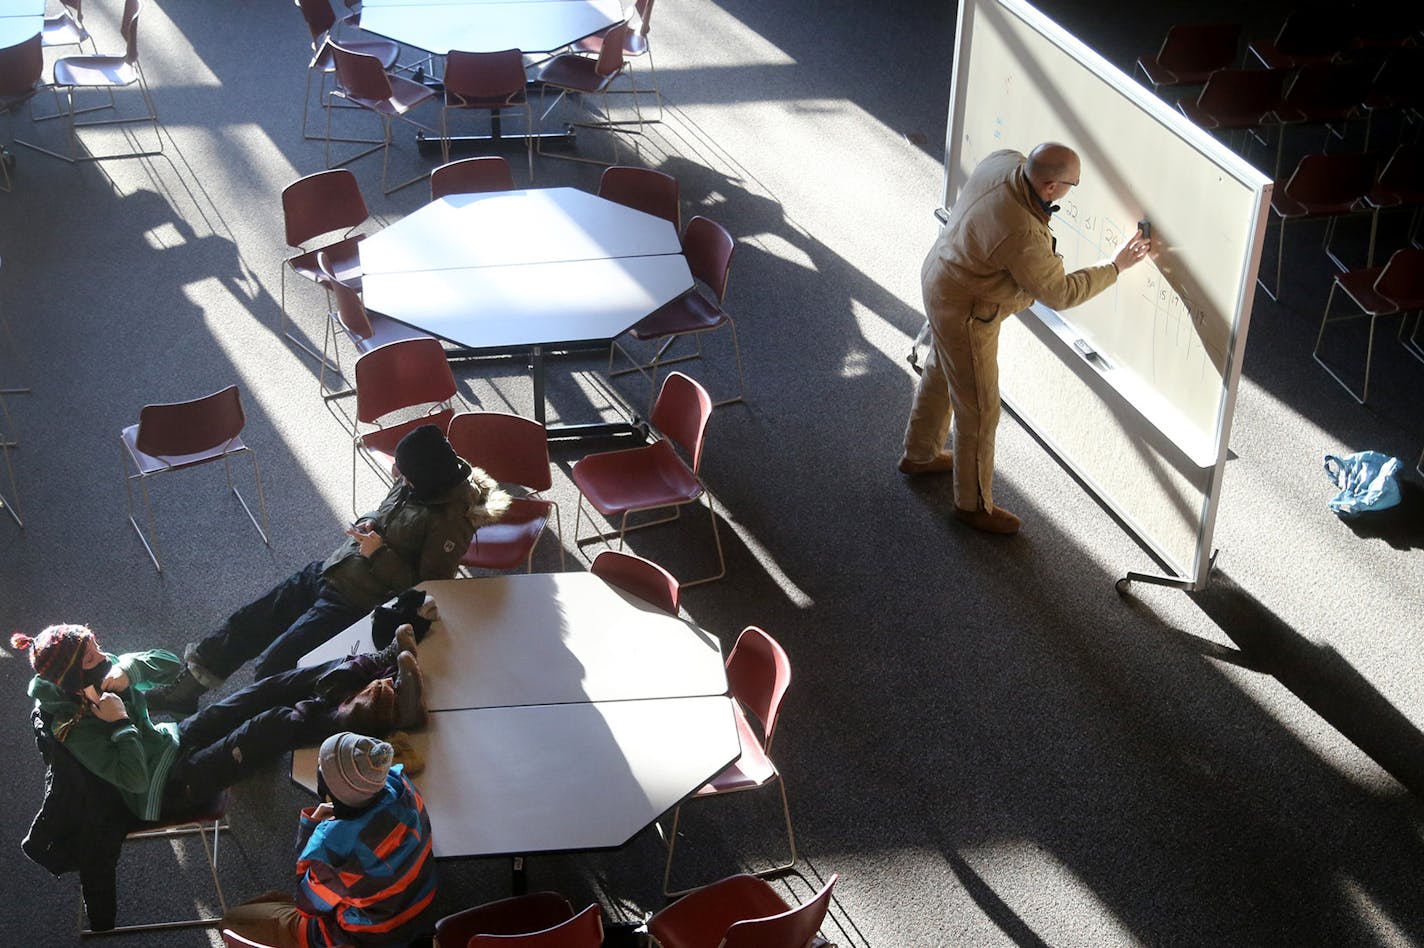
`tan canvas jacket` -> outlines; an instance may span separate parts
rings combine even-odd
[[[1023,310],[1035,299],[1056,310],[1071,308],[1098,294],[1116,282],[1117,270],[1107,261],[1066,274],[1062,260],[1055,252],[1048,214],[1042,209],[1023,172],[1026,157],[1009,149],[991,153],[971,174],[921,270],[929,305],[960,310],[969,304],[973,316],[987,321]]]

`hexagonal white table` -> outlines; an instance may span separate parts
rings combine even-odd
[[[435,598],[441,616],[419,648],[430,714],[426,728],[411,735],[427,766],[415,779],[431,816],[436,857],[514,856],[515,888],[522,887],[524,854],[618,848],[736,758],[740,748],[718,641],[688,622],[666,614],[586,573],[556,573],[428,582],[420,586]],[[372,647],[369,618],[302,658],[303,667]],[[315,748],[293,753],[293,780],[315,790]]]
[[[544,348],[612,339],[654,310],[692,288],[693,281],[672,223],[570,187],[452,196],[435,201],[360,243],[364,301],[368,308],[467,350],[529,349],[533,356],[535,418],[544,423]],[[636,430],[629,424],[558,426],[550,434],[557,437],[603,436]]]
[[[425,697],[428,710],[441,710],[724,695],[728,688],[718,639],[689,622],[657,609],[586,572],[520,574],[423,582],[419,587],[434,597],[440,617],[420,645],[419,658],[426,675]],[[304,668],[351,654],[374,651],[369,615],[303,657],[298,664]]]
[[[551,53],[624,20],[619,0],[378,0],[362,3],[360,28],[403,44],[443,56],[454,50],[485,52],[516,48],[528,53]]]

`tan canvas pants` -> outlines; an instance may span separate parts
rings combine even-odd
[[[1000,415],[997,354],[999,329],[1003,318],[993,304],[934,305],[925,299],[933,341],[924,364],[905,435],[905,456],[911,460],[928,461],[944,447],[952,426],[954,438],[954,498],[956,506],[966,510],[993,510],[992,492],[995,435]]]

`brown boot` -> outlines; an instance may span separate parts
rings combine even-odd
[[[974,528],[983,531],[1001,535],[1012,535],[1019,531],[1021,522],[1019,518],[1001,507],[997,506],[991,511],[982,510],[971,510],[955,507],[954,512],[959,519]]]
[[[396,727],[404,729],[422,727],[425,723],[426,711],[423,695],[423,678],[414,654],[409,651],[402,651],[398,658],[398,672],[395,684],[396,696]]]
[[[925,461],[914,461],[903,455],[897,467],[901,473],[910,476],[950,473],[953,471],[953,455],[951,451],[946,450],[940,452],[935,458]]]
[[[380,667],[394,667],[401,652],[408,651],[415,655],[417,648],[416,637],[413,627],[409,624],[404,624],[397,628],[393,639],[387,646],[375,653]]]

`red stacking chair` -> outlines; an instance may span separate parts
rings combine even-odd
[[[354,394],[354,388],[327,393],[325,383],[328,351],[332,354],[335,367],[340,376],[340,359],[337,335],[344,335],[360,355],[392,342],[416,338],[429,338],[425,333],[377,313],[371,313],[365,307],[357,291],[336,278],[328,252],[324,249],[316,251],[321,275],[320,282],[335,300],[336,308],[329,313],[319,374],[319,390],[326,400]]]
[[[357,429],[353,441],[353,513],[357,513],[356,496],[356,462],[362,454],[377,472],[388,478],[394,464],[396,446],[406,434],[425,424],[432,424],[445,431],[454,415],[458,389],[443,348],[437,340],[428,336],[394,342],[369,351],[358,358],[355,367]],[[381,424],[392,413],[424,406],[425,411],[414,418]],[[375,429],[362,433],[361,424],[374,425]]]
[[[143,0],[125,0],[120,23],[120,34],[126,44],[122,54],[65,56],[55,61],[52,68],[53,84],[57,107],[60,91],[65,92],[65,113],[69,130],[69,147],[66,155],[27,142],[17,142],[70,163],[153,156],[164,153],[164,141],[155,106],[141,66],[138,47],[138,28]],[[98,155],[92,154],[78,155],[78,128],[139,123],[151,123],[157,143],[154,149]],[[77,122],[74,116],[93,109],[75,109],[75,91],[79,89],[103,89],[113,103],[113,90],[136,86],[144,103],[145,114]]]
[[[722,578],[725,573],[725,563],[711,497],[699,479],[706,425],[712,413],[711,399],[701,385],[678,371],[667,376],[651,413],[651,426],[663,435],[659,440],[641,447],[586,456],[574,464],[570,475],[580,492],[575,534],[576,545],[585,500],[607,520],[617,519],[620,550],[627,532],[677,520],[682,505],[694,503],[705,497],[710,516],[719,569],[714,575],[682,584],[684,588]],[[630,513],[673,507],[673,514],[631,527],[627,526]],[[610,540],[614,534],[598,534],[588,539]],[[686,454],[688,461],[679,456],[678,449]]]
[[[1256,40],[1248,43],[1248,53],[1269,69],[1293,69],[1311,63],[1328,62],[1349,44],[1353,36],[1348,14],[1333,14],[1324,10],[1310,10],[1300,9],[1289,14],[1273,40]]]
[[[1289,74],[1287,70],[1221,69],[1213,73],[1195,98],[1186,97],[1177,100],[1178,107],[1189,120],[1209,131],[1246,132],[1246,148],[1253,139],[1265,145],[1265,140],[1255,131],[1274,122],[1274,111],[1279,105],[1285,81]]]
[[[1410,209],[1412,214],[1407,237],[1411,242],[1416,238],[1421,218],[1424,214],[1424,144],[1402,144],[1394,151],[1371,188],[1365,195],[1365,201],[1373,211],[1369,249],[1365,266],[1372,266],[1379,217],[1383,210],[1398,208]]]
[[[123,429],[121,436],[129,520],[158,571],[162,570],[156,547],[153,513],[146,482],[153,476],[222,460],[230,487],[265,543],[269,543],[266,527],[265,502],[257,459],[241,438],[245,417],[238,388],[234,385],[209,395],[186,402],[147,405],[142,408],[138,423]],[[231,479],[229,457],[245,452],[252,460],[262,518],[260,524]],[[140,482],[148,522],[148,537],[134,518],[131,484],[135,479]],[[128,473],[131,463],[135,473]]]
[[[0,114],[10,115],[20,106],[34,97],[40,89],[44,63],[42,42],[38,35],[23,42],[0,50]],[[0,190],[7,192],[12,190],[10,167],[13,156],[4,149],[0,147]]]
[[[828,911],[832,892],[839,875],[833,874],[822,889],[806,903],[793,908],[766,882],[748,875],[733,876],[696,890],[658,912],[649,920],[648,929],[662,948],[807,948],[812,945]]]
[[[470,938],[478,934],[515,935],[554,927],[573,918],[575,914],[570,902],[562,895],[552,892],[534,892],[483,904],[443,917],[435,925],[434,948],[467,948]]]
[[[1313,358],[1362,405],[1367,400],[1373,351],[1375,324],[1380,317],[1424,310],[1424,249],[1409,248],[1396,251],[1384,267],[1370,267],[1337,274],[1332,285],[1313,352]],[[1341,375],[1321,358],[1320,351],[1327,323],[1369,317],[1369,328],[1362,389],[1357,393]],[[1331,318],[1330,312],[1336,289],[1341,289],[1362,312]],[[1400,328],[1400,338],[1407,352],[1424,362],[1424,353],[1403,338],[1403,321]]]
[[[1339,216],[1365,210],[1364,198],[1375,179],[1375,160],[1372,156],[1351,154],[1305,155],[1286,183],[1273,188],[1271,206],[1272,214],[1280,219],[1275,284],[1274,289],[1257,279],[1271,298],[1276,299],[1280,290],[1286,227],[1288,221],[1326,218],[1328,222],[1324,237],[1324,245],[1329,255],[1329,242]]]
[[[283,189],[282,200],[287,245],[298,251],[284,261],[281,278],[280,303],[281,308],[280,327],[282,333],[310,355],[320,357],[303,340],[291,334],[286,327],[285,280],[288,270],[315,283],[322,283],[324,276],[318,261],[318,251],[326,253],[332,275],[342,282],[359,289],[361,270],[358,243],[364,236],[352,232],[371,217],[354,174],[346,169],[335,169],[304,176]],[[340,234],[335,240],[318,243],[312,248],[306,245],[333,234]]]
[[[680,610],[680,585],[673,575],[656,563],[631,553],[605,549],[597,555],[590,566],[590,572],[612,585],[672,615],[677,615]]]
[[[639,342],[660,342],[652,360],[640,364],[616,339],[610,343],[609,374],[613,377],[637,370],[650,381],[650,393],[656,390],[658,368],[701,357],[701,334],[725,327],[730,331],[737,369],[738,389],[736,396],[713,402],[716,407],[744,400],[744,378],[735,324],[723,308],[735,244],[730,233],[720,224],[698,215],[689,222],[682,240],[684,254],[693,277],[712,291],[712,299],[696,286],[642,319],[628,330],[628,335]],[[677,339],[692,336],[698,345],[695,353],[671,358],[665,357]],[[633,365],[628,368],[613,370],[616,352],[621,352]]]
[[[634,14],[629,21],[629,29],[624,33],[623,52],[625,59],[634,59],[647,55],[651,83],[658,107],[658,121],[662,121],[662,102],[648,36],[650,29],[654,0],[634,0]],[[572,48],[575,52],[597,55],[601,53],[604,40],[616,27],[611,27],[575,43]],[[643,91],[638,88],[630,69],[629,77],[632,88],[626,91],[630,94],[636,95]],[[631,28],[636,21],[636,29]]]
[[[518,48],[494,52],[470,52],[451,50],[447,57],[443,79],[445,96],[441,114],[441,133],[442,161],[449,163],[450,143],[448,116],[451,110],[485,110],[494,113],[520,107],[524,111],[525,134],[530,180],[533,181],[533,118],[526,92],[527,81],[523,54]]]
[[[692,800],[761,788],[776,783],[780,789],[790,857],[788,861],[754,874],[760,877],[791,870],[797,859],[795,842],[784,781],[769,755],[779,717],[780,706],[791,681],[791,665],[784,649],[770,636],[759,628],[749,626],[741,633],[726,661],[726,669],[741,746],[741,755],[735,761],[694,794]],[[669,888],[681,808],[680,804],[673,812],[663,884],[664,894],[673,896],[689,890],[674,891]],[[752,719],[760,726],[761,736],[751,726]]]
[[[677,231],[681,232],[679,183],[676,178],[661,171],[631,166],[613,166],[606,169],[601,176],[598,193],[599,197],[669,221]]]
[[[1163,86],[1203,84],[1215,70],[1229,67],[1236,62],[1242,29],[1240,23],[1195,23],[1170,26],[1157,55],[1139,57],[1136,64],[1156,90]]]
[[[495,412],[461,412],[451,419],[447,437],[459,457],[506,485],[517,485],[531,493],[511,498],[510,505],[498,522],[478,527],[460,565],[495,570],[511,569],[522,564],[531,572],[534,550],[548,525],[550,515],[554,515],[562,566],[564,562],[559,505],[538,495],[552,487],[546,428],[537,422],[514,414]]]
[[[344,165],[379,150],[383,152],[382,193],[388,195],[425,178],[428,172],[418,174],[397,185],[389,186],[387,182],[393,122],[398,119],[427,132],[435,130],[408,117],[409,110],[435,97],[434,91],[422,84],[388,72],[379,58],[358,52],[328,40],[335,64],[337,87],[331,94],[369,111],[381,120],[383,134],[378,143],[338,163]],[[332,109],[327,109],[326,167],[333,167],[330,155],[330,128]]]
[[[525,933],[496,934],[476,933],[468,941],[467,948],[600,948],[603,942],[603,930],[600,906],[596,903],[590,905],[572,918],[547,929]]]
[[[495,155],[466,158],[443,164],[432,171],[430,179],[431,199],[435,200],[451,195],[515,190],[515,185],[507,158]]]
[[[548,61],[540,71],[538,79],[541,84],[540,127],[557,105],[571,94],[578,96],[583,108],[587,111],[587,99],[596,94],[600,96],[603,107],[602,121],[579,123],[586,127],[597,127],[617,132],[608,101],[609,86],[628,71],[624,51],[628,25],[623,23],[612,27],[604,36],[598,57],[591,58],[575,53],[561,54]],[[608,163],[576,156],[554,154],[550,156],[601,164]],[[553,103],[545,108],[546,94],[551,87],[560,93]],[[637,95],[633,99],[639,125],[643,121]],[[617,163],[617,135],[614,140],[614,164]],[[538,152],[543,155],[542,136],[538,140]]]
[[[304,139],[318,139],[322,137],[308,133],[310,83],[314,72],[321,76],[318,98],[320,102],[326,98],[326,79],[335,72],[334,58],[328,41],[338,20],[328,0],[296,0],[311,35],[312,57],[308,64],[304,96],[302,130]],[[389,40],[362,33],[353,35],[353,30],[345,29],[342,46],[348,49],[377,57],[386,70],[397,68],[399,45]],[[339,141],[373,144],[375,140],[340,138]]]

